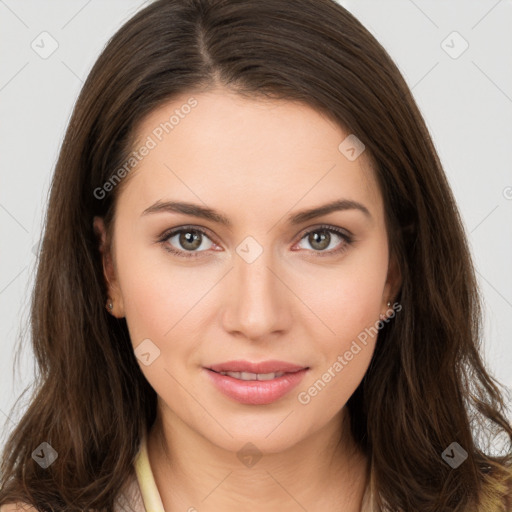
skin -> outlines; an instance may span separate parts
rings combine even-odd
[[[366,151],[351,162],[337,148],[347,134],[337,124],[309,106],[291,101],[246,99],[222,88],[193,95],[199,103],[137,166],[118,199],[112,246],[101,246],[105,275],[114,307],[111,314],[126,319],[134,349],[148,337],[161,353],[148,367],[138,361],[145,376],[158,395],[158,417],[148,436],[148,454],[157,485],[166,511],[231,511],[245,509],[268,512],[337,510],[359,511],[367,479],[365,457],[358,451],[348,429],[346,404],[367,370],[378,336],[369,337],[366,346],[307,404],[301,404],[296,397],[319,379],[365,328],[376,324],[399,287],[397,273],[389,257],[383,202]],[[233,359],[256,361],[277,359],[311,367],[300,386],[270,405],[244,405],[225,397],[210,382],[203,367]],[[152,203],[171,199],[191,202],[218,210],[232,221],[232,228],[189,215],[165,212],[140,216]],[[355,241],[340,253],[320,257],[321,249],[307,233],[325,223],[351,232]],[[370,211],[371,219],[356,209],[332,212],[296,225],[287,224],[287,215],[343,198],[360,202]],[[160,244],[156,240],[167,230],[189,225],[205,230],[197,259],[180,257],[165,251],[164,243],[186,253],[191,244],[180,245],[179,233]],[[151,113],[136,129],[140,142],[192,96],[187,93]],[[236,247],[249,235],[264,249],[261,255],[250,264],[237,254]],[[252,468],[243,464],[236,455],[248,441],[254,444],[263,456]],[[336,233],[319,231],[331,239],[323,253],[347,245]],[[96,217],[93,226],[104,242],[106,232],[101,218]]]

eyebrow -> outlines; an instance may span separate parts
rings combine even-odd
[[[225,216],[213,209],[192,203],[177,201],[163,201],[159,200],[149,207],[144,210],[141,216],[150,214],[166,212],[190,215],[208,220],[229,227],[233,226],[231,221]],[[317,217],[328,214],[335,211],[354,210],[360,210],[367,218],[371,219],[372,217],[367,207],[356,201],[345,199],[339,199],[324,205],[300,211],[287,217],[287,221],[292,225],[297,225]]]

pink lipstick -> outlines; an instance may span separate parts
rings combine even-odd
[[[212,365],[205,370],[212,383],[226,396],[242,404],[263,405],[272,403],[283,397],[300,383],[309,368],[294,364],[281,361],[272,360],[255,363],[239,360]]]

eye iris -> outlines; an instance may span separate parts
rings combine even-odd
[[[201,235],[195,231],[189,230],[184,232],[180,233],[179,240],[179,244],[186,249],[197,249],[201,244]],[[187,244],[192,244],[192,246],[187,246]]]
[[[179,243],[184,250],[193,251],[199,247],[200,247],[202,240],[202,235],[201,231],[191,229],[187,230],[182,230],[179,234]],[[319,251],[323,251],[329,246],[331,239],[331,232],[327,229],[318,229],[308,234],[308,241],[315,250]]]
[[[311,245],[317,249],[322,250],[329,246],[330,240],[330,233],[326,230],[318,230],[309,234],[308,240],[311,244]],[[314,245],[318,243],[319,241],[320,247]],[[320,237],[317,233],[321,233]]]

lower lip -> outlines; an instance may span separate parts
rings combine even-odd
[[[214,385],[224,394],[230,398],[242,404],[259,405],[269,404],[283,397],[300,383],[308,369],[304,369],[293,373],[287,373],[271,380],[263,381],[243,381],[226,375],[222,375],[211,370],[205,369]]]

